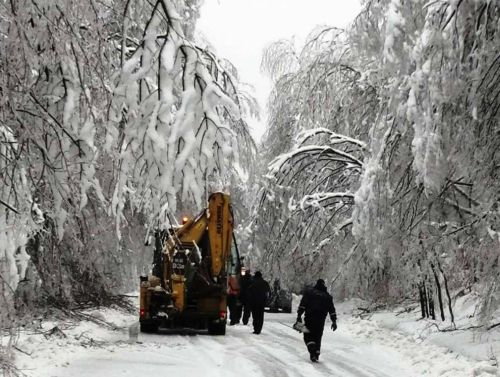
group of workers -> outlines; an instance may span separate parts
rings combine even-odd
[[[312,362],[318,362],[321,348],[321,341],[326,318],[328,314],[332,323],[331,328],[334,332],[337,328],[336,322],[337,318],[332,296],[328,292],[324,279],[318,279],[313,288],[305,291],[301,299],[297,312],[296,324],[301,323],[303,314],[305,327],[303,332],[304,340]],[[237,290],[229,287],[228,296],[228,305],[230,312],[230,325],[234,325],[239,323],[241,318],[244,325],[248,324],[250,316],[252,316],[253,334],[260,334],[262,330],[264,319],[264,312],[271,290],[268,282],[264,280],[260,271],[255,272],[254,276],[252,277],[249,270],[243,272],[240,283],[239,295]]]
[[[270,293],[270,287],[267,281],[264,280],[260,271],[255,272],[253,277],[248,269],[242,275],[239,286],[239,291],[230,286],[227,298],[230,312],[230,324],[231,326],[239,323],[241,318],[244,325],[247,325],[251,315],[254,334],[260,334],[263,326],[264,318],[264,312]]]

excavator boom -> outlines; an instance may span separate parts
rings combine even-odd
[[[233,226],[233,220],[230,208],[229,196],[219,195],[212,195],[209,200],[209,213],[210,215],[208,227],[208,232],[210,236],[211,258],[211,268],[213,277],[219,277],[226,272],[226,265],[231,245]]]

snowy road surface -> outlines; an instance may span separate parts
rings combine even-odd
[[[140,334],[139,341],[143,343],[132,346],[124,344],[114,350],[96,349],[77,358],[63,367],[48,371],[48,376],[83,377],[93,377],[155,375],[174,371],[179,376],[232,377],[237,376],[295,377],[308,376],[351,376],[368,377],[407,376],[412,375],[408,368],[399,361],[399,355],[395,352],[377,345],[366,344],[353,340],[349,335],[340,330],[335,333],[325,328],[323,351],[318,364],[311,364],[301,335],[281,322],[289,326],[293,321],[295,315],[267,314],[263,332],[259,335],[253,335],[251,326],[240,325],[228,327],[227,336],[209,336],[203,333],[195,335],[151,334]]]
[[[54,340],[47,348],[32,350],[31,359],[22,353],[18,363],[28,377],[100,377],[151,376],[175,373],[180,377],[232,377],[236,376],[295,377],[307,376],[374,377],[441,376],[455,377],[468,376],[496,376],[497,370],[483,362],[472,361],[446,352],[436,346],[419,344],[412,339],[378,327],[370,321],[350,318],[339,322],[339,328],[334,334],[326,324],[320,361],[317,365],[310,362],[301,335],[288,327],[294,322],[295,314],[266,314],[263,332],[259,335],[252,334],[252,327],[240,325],[228,327],[226,336],[212,336],[202,333],[193,335],[167,334],[140,334],[138,343],[128,343],[125,332],[104,331],[100,333],[86,327],[66,329],[66,334],[80,334]],[[26,351],[31,341],[27,339],[20,344]]]

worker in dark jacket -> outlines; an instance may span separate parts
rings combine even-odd
[[[251,312],[253,319],[252,323],[254,329],[253,334],[260,334],[263,326],[264,316],[264,312],[265,306],[268,300],[270,292],[270,287],[268,283],[262,277],[262,273],[258,270],[254,275],[253,281],[249,288],[247,292],[247,297],[249,301],[251,308]]]
[[[332,297],[328,292],[324,280],[319,279],[313,288],[305,292],[298,307],[297,318],[297,322],[302,322],[302,314],[305,313],[305,326],[309,332],[304,332],[304,341],[310,354],[310,360],[314,362],[318,361],[320,353],[321,341],[326,317],[328,313],[332,322],[331,328],[334,332],[337,328],[336,321],[337,317]]]
[[[249,288],[253,281],[251,274],[249,269],[246,269],[242,275],[240,282],[240,300],[242,304],[243,317],[242,321],[244,325],[247,325],[251,314],[251,308],[250,303],[248,297],[248,292]]]

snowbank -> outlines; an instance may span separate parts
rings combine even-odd
[[[114,351],[115,347],[128,347],[128,328],[137,321],[137,317],[120,309],[105,308],[85,311],[80,312],[83,319],[86,315],[90,320],[62,319],[41,322],[37,324],[33,324],[33,328],[19,330],[14,348],[17,368],[25,375],[34,377],[49,376],[48,370],[67,367],[70,363],[88,353],[97,352],[104,350]],[[5,340],[1,343],[6,344]]]
[[[475,315],[478,298],[471,295],[458,298],[454,306],[455,322],[457,330],[451,331],[452,327],[451,323],[426,319],[421,319],[420,306],[414,305],[408,308],[402,307],[390,310],[384,310],[363,314],[358,317],[350,317],[354,313],[360,313],[359,308],[366,308],[367,304],[360,300],[350,300],[336,305],[340,318],[347,318],[343,325],[358,336],[364,337],[379,344],[390,344],[399,349],[402,354],[411,359],[414,365],[421,368],[422,376],[427,375],[447,376],[468,375],[472,376],[489,375],[500,376],[498,360],[500,359],[500,326],[486,331],[478,325],[478,319]],[[393,337],[388,337],[385,330],[389,330]],[[500,318],[500,313],[496,313],[496,318]],[[446,313],[448,319],[450,314]]]

